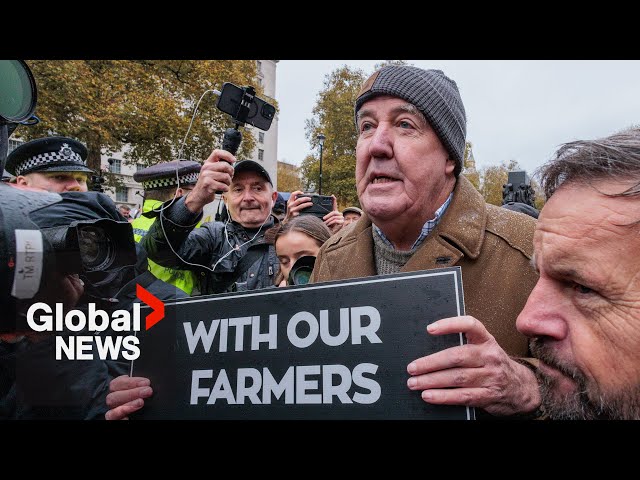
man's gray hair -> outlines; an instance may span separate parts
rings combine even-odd
[[[563,144],[557,151],[552,159],[538,170],[537,175],[540,179],[541,185],[547,199],[564,183],[579,183],[589,185],[600,180],[635,180],[634,184],[624,191],[611,196],[635,196],[640,195],[640,127],[631,127],[620,132],[604,138],[595,140],[580,140]]]

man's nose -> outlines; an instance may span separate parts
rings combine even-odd
[[[571,309],[571,302],[563,293],[562,286],[550,279],[541,276],[531,293],[523,309],[517,319],[516,324],[517,330],[529,337],[548,337],[558,340],[565,338],[568,332],[567,317],[572,314]]]
[[[81,187],[80,182],[76,179],[70,179],[66,182],[65,187],[65,191],[81,191]]]
[[[389,126],[385,124],[379,124],[377,127],[370,140],[369,147],[369,152],[372,157],[383,158],[391,158],[393,155],[393,144],[391,132]]]

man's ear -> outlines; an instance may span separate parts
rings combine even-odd
[[[20,175],[16,177],[16,184],[18,185],[25,186],[29,186],[29,182],[27,178],[24,176]]]
[[[278,192],[277,191],[273,191],[272,196],[271,208],[273,208],[275,204],[278,194]]]
[[[445,173],[448,175],[453,175],[456,165],[456,161],[450,158],[447,158],[445,168]]]

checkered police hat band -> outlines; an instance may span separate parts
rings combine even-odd
[[[67,165],[79,165],[86,166],[79,154],[69,149],[70,153],[66,155],[56,152],[49,152],[33,156],[16,166],[16,176],[22,175],[23,173],[39,169],[50,164]]]
[[[178,183],[175,176],[171,177],[154,179],[148,181],[142,182],[143,188],[147,190],[169,187],[178,185]],[[191,184],[196,183],[199,175],[199,173],[195,172],[179,177],[179,182],[181,185],[186,184]]]

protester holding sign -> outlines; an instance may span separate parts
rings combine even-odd
[[[356,122],[359,134],[356,151],[356,183],[363,216],[355,225],[336,234],[320,249],[311,281],[318,282],[454,266],[462,266],[467,316],[443,319],[430,326],[426,334],[465,333],[469,345],[451,348],[416,360],[408,365],[408,388],[421,391],[425,402],[436,404],[455,404],[479,407],[494,415],[511,415],[535,412],[540,403],[539,388],[533,371],[512,357],[528,356],[527,340],[515,329],[515,321],[536,281],[536,275],[530,265],[535,220],[485,203],[482,197],[465,177],[461,176],[466,138],[465,110],[456,83],[439,70],[425,70],[410,66],[389,65],[377,71],[365,83],[355,103]]]

